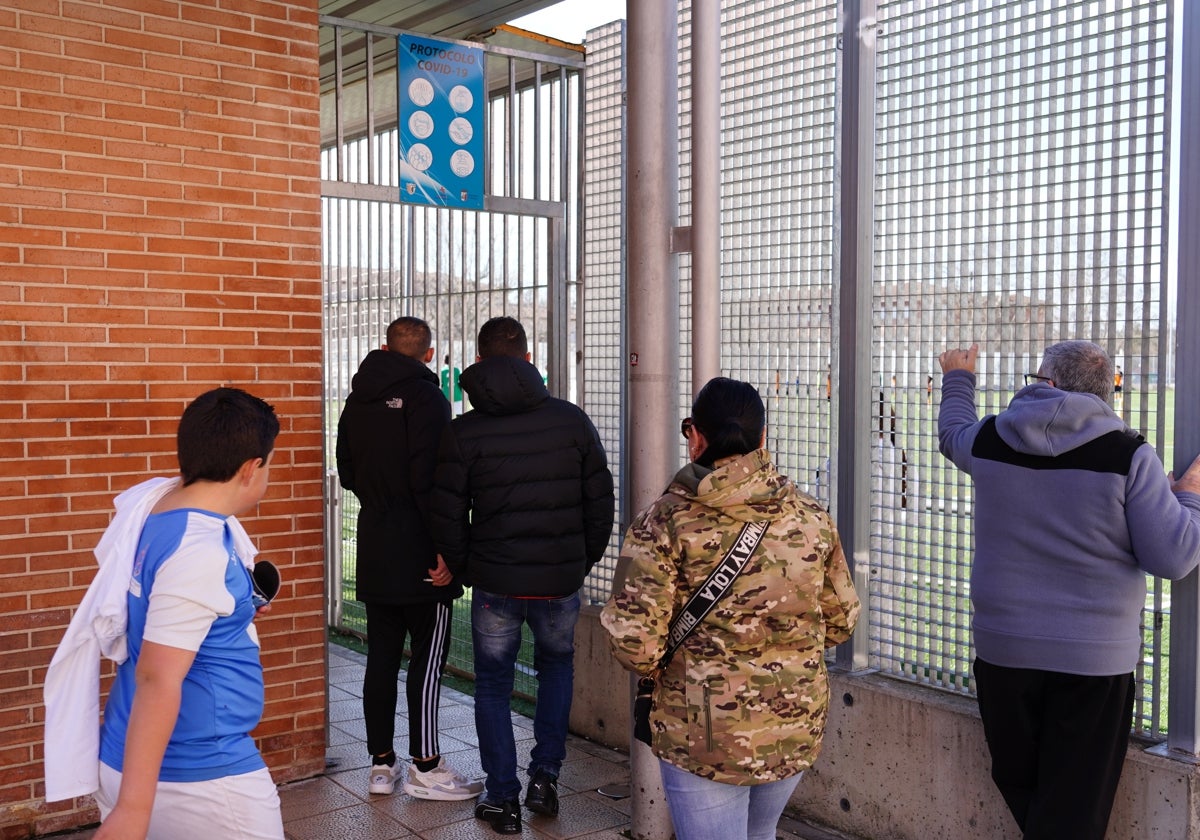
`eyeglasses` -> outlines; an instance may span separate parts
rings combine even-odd
[[[1049,377],[1042,376],[1035,374],[1024,374],[1024,382],[1026,386],[1038,382],[1044,382],[1053,386],[1053,380]]]
[[[689,437],[694,425],[693,419],[690,417],[685,417],[681,422],[680,429],[682,434],[685,439]]]

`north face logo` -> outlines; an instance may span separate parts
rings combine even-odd
[[[390,399],[386,401],[386,406],[389,408],[398,409],[403,407],[403,399],[399,397],[395,397]]]

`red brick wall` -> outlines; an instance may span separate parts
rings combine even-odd
[[[112,496],[149,475],[175,472],[174,431],[185,402],[211,386],[242,386],[274,404],[283,422],[267,497],[243,524],[286,579],[281,599],[260,626],[269,702],[257,736],[277,782],[311,775],[323,770],[325,697],[322,540],[319,128],[316,0],[245,0],[182,3],[174,0],[17,0],[0,7],[0,390],[0,787],[0,838],[50,832],[96,820],[91,799],[46,805],[42,777],[42,685],[46,666],[96,567],[92,551],[110,516]]]

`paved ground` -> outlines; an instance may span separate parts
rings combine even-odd
[[[287,840],[398,840],[405,837],[426,840],[497,840],[501,836],[473,817],[473,801],[443,802],[416,800],[403,793],[400,784],[391,796],[368,796],[366,789],[368,771],[361,703],[361,689],[365,656],[333,644],[329,645],[330,715],[329,771],[323,777],[284,785],[280,789]],[[521,837],[537,840],[619,840],[628,838],[631,800],[607,798],[596,791],[602,786],[628,784],[630,767],[624,753],[570,736],[560,781],[560,813],[557,819],[526,813]],[[442,752],[465,775],[481,778],[473,718],[473,697],[444,687],[440,715]],[[785,817],[780,827],[779,840],[836,840],[836,836]],[[519,764],[526,765],[533,742],[532,720],[513,713]],[[397,754],[406,755],[407,718],[397,715]],[[92,837],[92,829],[69,835],[76,840]]]

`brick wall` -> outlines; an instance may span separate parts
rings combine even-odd
[[[325,689],[322,547],[319,130],[316,0],[243,0],[182,3],[174,0],[15,1],[0,9],[0,487],[0,838],[50,832],[96,820],[91,799],[47,805],[42,798],[42,682],[53,651],[96,568],[92,550],[110,517],[112,496],[149,475],[175,472],[174,430],[187,400],[221,383],[244,387],[273,403],[283,422],[269,492],[256,513],[242,519],[264,554],[282,568],[285,586],[272,614],[260,623],[268,702],[257,736],[277,782],[307,776],[323,770]]]

